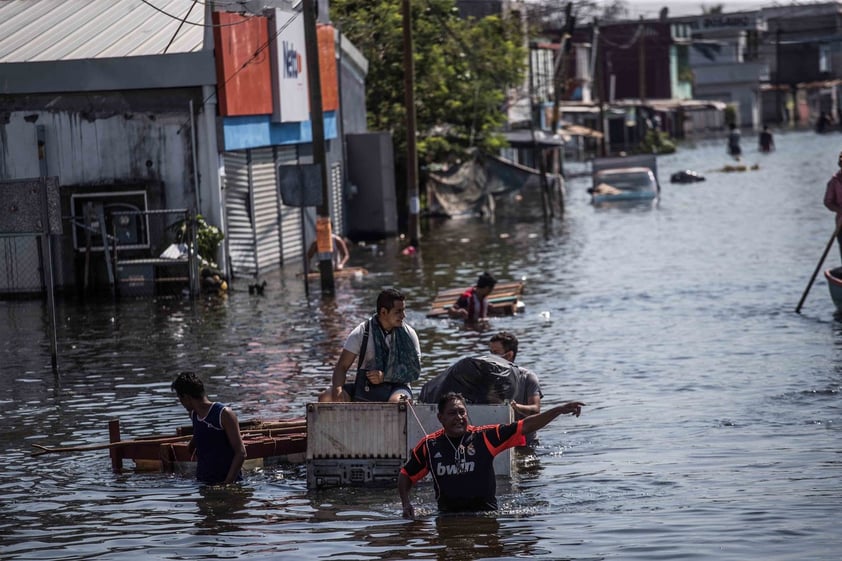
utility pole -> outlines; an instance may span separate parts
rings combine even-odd
[[[779,124],[784,125],[784,116],[786,112],[782,110],[780,83],[781,68],[780,59],[781,46],[780,45],[782,31],[778,21],[776,32],[775,59],[775,81],[776,103],[776,112]]]
[[[647,93],[646,90],[646,49],[645,45],[646,31],[646,27],[642,21],[643,17],[641,15],[641,22],[638,31],[640,35],[638,39],[638,68],[639,74],[638,78],[639,82],[639,96],[641,104],[645,101]]]
[[[322,197],[322,203],[317,209],[316,239],[322,292],[323,296],[334,296],[335,289],[332,254],[333,244],[330,217],[328,181],[320,74],[315,0],[303,0],[302,9],[305,37],[305,51],[307,59],[307,68],[313,153],[314,162],[320,169],[320,178]]]
[[[594,17],[593,26],[593,35],[592,42],[593,46],[592,61],[593,74],[592,72],[593,93],[598,102],[599,112],[598,130],[602,133],[602,138],[599,139],[599,153],[602,157],[606,155],[606,138],[608,133],[605,121],[605,110],[604,65],[598,63],[599,49],[598,51],[599,37],[599,20]]]
[[[560,121],[560,105],[561,99],[566,92],[567,64],[567,60],[571,45],[572,35],[575,25],[575,19],[572,15],[572,2],[568,2],[565,8],[565,12],[566,20],[565,29],[560,38],[558,54],[554,63],[554,100],[552,116],[552,121],[550,129],[553,135],[557,133],[557,129]]]
[[[405,83],[405,96],[407,139],[407,174],[408,224],[409,245],[418,249],[420,240],[420,227],[419,223],[420,203],[417,172],[418,166],[416,140],[416,114],[414,96],[414,66],[411,9],[410,0],[402,0],[403,34],[403,56]]]

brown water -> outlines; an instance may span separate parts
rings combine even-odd
[[[314,282],[309,295],[295,273],[269,277],[264,296],[250,296],[243,281],[224,299],[59,303],[59,382],[53,376],[41,302],[0,302],[0,381],[3,386],[0,488],[0,558],[7,559],[411,559],[732,559],[838,560],[842,499],[840,447],[842,364],[842,324],[835,321],[825,282],[819,277],[800,315],[792,313],[833,229],[831,214],[820,206],[825,184],[834,170],[842,135],[777,134],[778,152],[760,156],[744,138],[747,163],[760,163],[760,170],[742,173],[714,173],[727,162],[723,140],[704,144],[658,159],[663,198],[657,207],[593,209],[588,203],[586,180],[570,181],[566,217],[546,232],[537,212],[532,220],[458,220],[425,225],[422,254],[402,257],[396,243],[354,248],[351,264],[369,268],[367,278],[338,280],[336,299],[323,301]],[[231,403],[242,419],[297,417],[324,387],[347,331],[370,312],[378,290],[394,285],[408,293],[409,321],[418,331],[424,356],[422,382],[463,355],[484,351],[491,330],[508,329],[521,337],[520,361],[540,374],[546,405],[576,398],[589,403],[581,418],[561,418],[543,432],[535,457],[525,458],[516,477],[499,485],[500,512],[488,517],[437,516],[429,483],[420,486],[416,498],[419,521],[402,521],[397,491],[349,489],[308,492],[301,466],[285,466],[251,474],[238,490],[203,489],[182,476],[141,473],[112,474],[106,451],[31,458],[31,444],[72,445],[107,441],[107,420],[120,417],[126,437],[173,431],[188,421],[168,387],[176,371],[193,367],[205,378],[213,397]],[[486,268],[503,280],[526,279],[523,314],[493,320],[488,332],[467,331],[457,322],[424,318],[437,289],[470,284]],[[687,168],[705,173],[706,183],[670,185],[670,173]],[[827,265],[840,263],[835,247]]]

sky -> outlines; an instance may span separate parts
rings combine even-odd
[[[670,16],[697,15],[702,13],[702,6],[713,7],[721,4],[725,13],[754,10],[766,7],[784,6],[794,4],[809,4],[818,2],[801,0],[796,2],[791,0],[722,0],[718,1],[712,0],[625,0],[629,10],[629,17],[635,19],[641,16],[648,18],[657,18],[662,7],[667,5]]]

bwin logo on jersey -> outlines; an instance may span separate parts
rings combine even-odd
[[[447,465],[441,463],[437,465],[436,470],[438,476],[451,475],[457,475],[463,473],[473,472],[475,468],[475,462],[470,461],[463,464],[462,463],[461,470],[459,465],[453,464]]]
[[[299,52],[295,48],[293,44],[283,40],[283,58],[284,78],[297,78],[302,69],[302,58]]]

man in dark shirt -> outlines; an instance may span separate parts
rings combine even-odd
[[[439,510],[445,512],[485,511],[497,509],[496,494],[496,477],[493,466],[493,458],[503,450],[525,444],[524,433],[535,432],[562,414],[572,414],[578,417],[584,404],[579,402],[570,402],[512,423],[475,427],[468,424],[468,415],[464,399],[461,394],[449,392],[438,401],[438,418],[443,428],[424,437],[415,447],[399,474],[398,487],[403,509],[403,518],[414,518],[414,508],[410,501],[410,491],[413,485],[423,478],[427,473],[431,473]]]
[[[242,479],[241,471],[246,455],[237,417],[231,408],[219,402],[211,402],[206,395],[203,383],[194,372],[181,372],[170,387],[176,392],[180,402],[189,413],[193,427],[193,436],[188,446],[189,451],[197,455],[197,479],[203,483],[212,485],[229,484]]]

